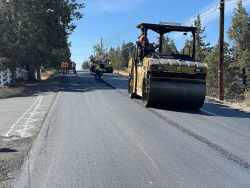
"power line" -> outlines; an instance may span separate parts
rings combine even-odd
[[[220,3],[217,4],[205,10],[200,13],[198,14],[200,14],[200,18],[202,18],[216,11],[217,9],[218,11],[218,8],[220,4]],[[144,10],[149,3],[151,3],[152,0],[149,0],[147,4],[130,20],[123,28],[125,27],[134,19],[143,11],[144,11]],[[125,23],[130,16],[134,13],[143,2],[145,0],[142,0],[140,4],[136,7],[132,13],[127,16],[124,20],[119,26],[118,28]],[[187,25],[193,23],[193,19],[194,19],[198,16],[196,15],[188,19],[181,23],[182,26],[185,22],[186,24]],[[225,0],[224,3],[226,2],[230,2],[233,1],[233,3],[226,5],[224,6],[229,6],[237,3],[239,1],[237,0]],[[71,46],[74,47],[78,47],[92,45],[96,43],[90,43],[92,44],[87,44],[75,46]],[[151,39],[155,37],[156,37],[156,36],[149,38]],[[117,29],[112,32],[111,33],[115,32]],[[243,0],[241,1],[245,1],[247,0]],[[107,36],[109,35],[104,35]]]
[[[123,28],[127,27],[127,25],[137,17],[140,13],[144,11],[147,6],[152,2],[152,0],[148,0],[148,1],[144,6],[131,20],[125,25],[123,25],[125,26],[121,28],[123,29]],[[142,3],[138,4],[140,5],[138,6],[137,7],[135,10],[141,5],[144,0],[140,2]],[[131,14],[129,15],[132,15],[135,11]],[[112,32],[110,33],[112,33],[116,31],[116,30]],[[110,35],[105,35],[108,36]],[[123,23],[125,23],[124,21]]]
[[[95,43],[90,43],[92,44],[86,44],[82,45],[72,46],[73,47],[77,47],[84,46],[93,45]]]
[[[130,15],[129,13],[129,17],[128,15],[124,20],[117,28],[118,29],[116,29],[108,35],[104,35],[104,36],[108,36],[110,35],[119,29],[121,25],[123,25],[128,19],[139,7],[145,0],[142,0],[140,3],[134,10]],[[133,20],[143,11],[145,10],[146,6],[148,6],[152,1],[153,0],[149,0],[139,12],[122,28],[126,27],[132,20]],[[92,45],[95,43],[91,43],[91,44],[80,45],[76,46],[71,46],[74,47],[78,47],[83,46]],[[100,40],[102,40],[101,38]]]
[[[123,51],[124,48],[125,49],[135,47],[134,43],[133,45],[131,45],[125,48],[121,47]],[[111,47],[112,47],[112,46],[111,45]]]
[[[133,22],[133,19],[137,17],[143,10],[144,11],[148,4],[149,4],[153,1],[151,0],[149,0],[147,4],[141,9],[141,11],[140,11],[127,23],[123,28],[127,26],[132,20]]]
[[[200,18],[202,18],[208,15],[209,14],[210,14],[216,11],[220,5],[220,3],[217,4],[205,10],[200,13],[198,14],[200,14]],[[184,25],[187,25],[193,23],[193,19],[197,17],[197,15],[194,16],[188,19],[181,23],[181,25],[185,23],[187,23]],[[225,7],[228,6],[235,4],[239,1],[237,0],[226,0],[221,3],[231,2],[229,1],[234,1],[233,3],[226,5],[225,6]],[[243,0],[241,1],[245,1],[247,0]]]
[[[144,0],[141,1],[141,2],[134,10],[130,15],[129,13],[129,17],[128,15],[124,20],[112,33],[119,29],[121,25],[123,25],[127,20],[139,7],[143,2]],[[107,36],[109,35],[104,35]]]
[[[202,18],[216,11],[218,8],[220,4],[220,3],[217,4],[205,10],[200,13],[200,18]],[[125,27],[137,17],[140,13],[144,11],[147,6],[153,1],[151,0],[149,0],[139,12],[126,24],[123,28]],[[145,0],[142,0],[140,4],[136,7],[132,13],[127,16],[124,20],[119,26],[118,28],[125,23],[130,16],[134,13],[143,2]],[[186,23],[187,25],[191,23],[193,23],[193,19],[197,17],[197,15],[194,16],[188,19],[181,23],[182,24]],[[228,5],[224,5],[226,6],[229,6],[237,3],[239,1],[237,0],[226,0],[222,3],[233,1],[235,1],[234,2]],[[90,43],[92,44],[87,44],[75,46],[71,46],[73,47],[77,47],[91,45],[96,44],[94,43]],[[151,37],[150,39],[157,37],[158,35]],[[130,47],[122,48],[125,49],[130,48],[133,46],[128,46]],[[102,36],[101,38],[101,47],[102,45]],[[116,31],[117,29],[112,32],[112,33]],[[241,1],[245,1],[247,0],[243,0]],[[84,55],[86,54],[81,54]],[[107,34],[106,36],[108,36]],[[86,55],[88,55],[87,53]]]
[[[87,53],[81,54],[71,54],[77,56],[78,56],[91,54],[91,52]]]
[[[125,26],[121,28],[123,29],[123,28],[127,27],[127,25],[137,17],[140,13],[144,11],[147,6],[153,1],[151,0],[149,0],[139,12],[125,25],[123,25]],[[142,3],[144,0],[143,1],[138,5],[142,4]],[[116,31],[117,30],[113,31],[112,33]],[[134,10],[133,14],[135,12]],[[137,9],[139,6],[136,8]],[[123,23],[125,23],[124,21]]]

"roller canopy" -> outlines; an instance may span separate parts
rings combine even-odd
[[[143,28],[152,30],[160,34],[163,34],[168,33],[173,31],[182,32],[194,32],[198,29],[195,27],[180,26],[172,25],[167,25],[155,24],[145,23],[141,23],[135,26],[139,29],[142,29]]]

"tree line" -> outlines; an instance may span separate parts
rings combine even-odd
[[[0,3],[0,35],[2,36],[0,39],[0,62],[4,67],[12,69],[12,74],[15,74],[15,69],[17,66],[26,68],[29,73],[28,80],[32,81],[36,80],[34,69],[40,70],[40,66],[47,67],[55,67],[60,66],[60,61],[67,61],[71,63],[70,43],[67,40],[76,27],[71,21],[80,19],[84,16],[77,10],[85,7],[81,4],[77,3],[76,0],[7,0],[2,0]]]
[[[231,21],[231,25],[227,31],[227,34],[229,41],[224,43],[224,81],[225,99],[234,99],[240,95],[249,96],[248,103],[250,105],[250,39],[250,17],[248,13],[240,0],[233,12],[233,16]],[[203,42],[207,35],[204,35],[205,27],[202,27],[199,13],[193,25],[197,28],[195,39],[195,48],[196,52],[195,56],[195,60],[205,62],[208,66],[209,72],[207,76],[207,96],[218,97],[218,73],[219,41],[215,46],[211,46],[210,43]],[[132,42],[126,43],[124,41],[121,47],[114,48],[112,47],[108,50],[98,44],[93,46],[97,60],[100,56],[100,54],[111,57],[114,68],[126,69],[128,65],[129,59],[133,57],[135,52],[134,51],[135,46]],[[193,46],[193,40],[186,39],[184,46],[179,52],[174,42],[174,40],[167,36],[163,38],[162,49],[162,53],[171,52],[177,54],[179,53],[189,55],[191,55]],[[85,61],[85,65],[87,65],[89,61]]]
[[[237,99],[238,95],[243,95],[245,92],[245,97],[249,96],[250,88],[250,39],[250,18],[249,14],[243,6],[242,4],[242,0],[237,2],[237,6],[232,13],[234,14],[231,20],[231,25],[227,31],[228,42],[224,42],[224,79],[225,99]],[[204,60],[208,64],[209,72],[207,80],[207,91],[208,95],[216,97],[218,92],[218,68],[219,42],[218,42]],[[250,98],[246,98],[246,103],[250,106]]]

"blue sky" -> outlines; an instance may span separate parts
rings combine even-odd
[[[202,13],[201,17],[202,26],[206,26],[206,30],[203,34],[208,36],[203,40],[210,43],[212,47],[217,43],[219,36],[219,5],[216,6],[221,0],[78,0],[77,3],[84,3],[85,8],[80,10],[84,15],[82,19],[74,22],[77,26],[73,34],[70,36],[68,41],[71,41],[72,45],[70,49],[72,54],[71,59],[77,63],[77,69],[81,69],[81,65],[84,60],[89,60],[89,56],[93,54],[93,45],[101,43],[101,36],[103,40],[104,47],[109,49],[111,46],[117,48],[118,44],[121,48],[123,41],[135,43],[140,32],[140,30],[135,27],[138,23],[152,23],[156,24],[160,22],[169,22],[182,23],[183,26],[189,26],[193,24],[194,18],[185,23],[185,21],[193,17],[199,13]],[[233,10],[236,5],[237,0],[225,0],[226,5],[225,10],[225,41],[228,41],[226,33],[231,23],[231,18],[233,15]],[[173,33],[168,35],[172,40],[173,38],[179,51],[183,47],[186,37],[177,33]],[[156,33],[149,31],[148,36],[150,42],[156,42]],[[250,0],[244,0],[243,4],[248,12],[250,12]]]

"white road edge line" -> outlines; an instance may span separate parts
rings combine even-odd
[[[26,129],[29,129],[34,127],[32,125],[28,125],[27,126],[28,122],[33,122],[31,120],[32,116],[33,116],[40,105],[42,99],[42,95],[38,96],[40,97],[39,101],[40,100],[38,104],[34,110],[35,111],[31,112],[31,114],[28,120],[26,121],[25,126],[23,130],[18,130],[18,132],[22,133],[21,137],[28,137],[32,135],[30,133],[26,133]],[[23,135],[26,134],[26,136]]]
[[[5,136],[8,137],[10,133],[13,129],[19,122],[21,119],[26,119],[28,118],[23,118],[31,109],[34,105],[37,105],[35,104],[39,101],[38,105],[37,106],[33,112],[32,112],[30,117],[28,119],[25,124],[26,124],[27,127],[27,122],[30,120],[34,113],[37,109],[39,106],[41,102],[42,96],[40,93],[39,96],[37,99],[30,107],[17,121],[16,123],[12,125],[10,129],[6,134]],[[24,131],[26,129],[25,127]],[[22,136],[23,138],[23,133]],[[40,99],[40,101],[38,100]]]
[[[204,112],[215,116],[220,116],[213,113],[200,109],[200,110]]]

